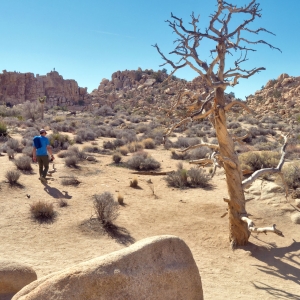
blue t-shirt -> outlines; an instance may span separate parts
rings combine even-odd
[[[36,154],[37,156],[41,156],[48,155],[47,150],[47,145],[50,145],[49,139],[48,138],[43,136],[39,136],[40,138],[40,139],[42,146],[41,148],[36,149]]]

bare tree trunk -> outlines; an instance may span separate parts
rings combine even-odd
[[[227,130],[226,119],[224,108],[225,104],[224,91],[221,87],[215,90],[215,128],[219,145],[220,153],[222,157],[225,161],[223,162],[225,171],[229,197],[228,207],[229,219],[229,227],[230,233],[229,237],[232,247],[237,246],[241,246],[247,244],[250,234],[247,224],[241,220],[241,214],[246,214],[244,192],[242,186],[242,174],[237,156],[234,150],[234,143]]]

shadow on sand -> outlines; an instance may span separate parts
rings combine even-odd
[[[44,184],[44,190],[51,196],[56,199],[64,198],[65,199],[70,199],[73,197],[69,195],[67,191],[63,191],[61,192],[61,191],[56,188],[50,186],[46,184]],[[62,193],[63,192],[64,192],[64,194]]]
[[[268,266],[258,264],[254,265],[258,270],[265,273],[270,276],[270,282],[272,282],[271,276],[275,276],[282,279],[291,281],[295,282],[299,287],[300,285],[300,242],[293,241],[289,246],[283,247],[277,247],[273,244],[267,244],[269,247],[259,246],[249,243],[249,245],[243,249],[250,251],[253,257],[262,262]],[[280,298],[281,299],[295,299],[300,300],[300,288],[299,289],[299,293],[295,294],[285,291],[264,283],[260,282],[252,282],[255,288],[265,290],[269,294],[275,297],[274,299]]]

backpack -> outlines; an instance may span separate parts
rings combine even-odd
[[[42,145],[41,141],[40,136],[37,136],[33,138],[34,147],[37,149],[41,148],[42,146]]]

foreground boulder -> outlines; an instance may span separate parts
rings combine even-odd
[[[4,260],[0,260],[0,299],[7,297],[16,293],[22,289],[25,286],[36,280],[37,276],[34,270],[29,266],[21,263]]]
[[[176,299],[191,300],[199,300],[203,299],[202,285],[200,275],[190,250],[186,244],[180,238],[173,236],[157,236],[142,240],[129,247],[91,260],[49,275],[38,280],[26,287],[14,296],[12,300],[61,300],[65,299],[80,300],[84,299],[93,300],[122,300],[126,299],[135,300],[148,300],[155,299],[172,300]]]

